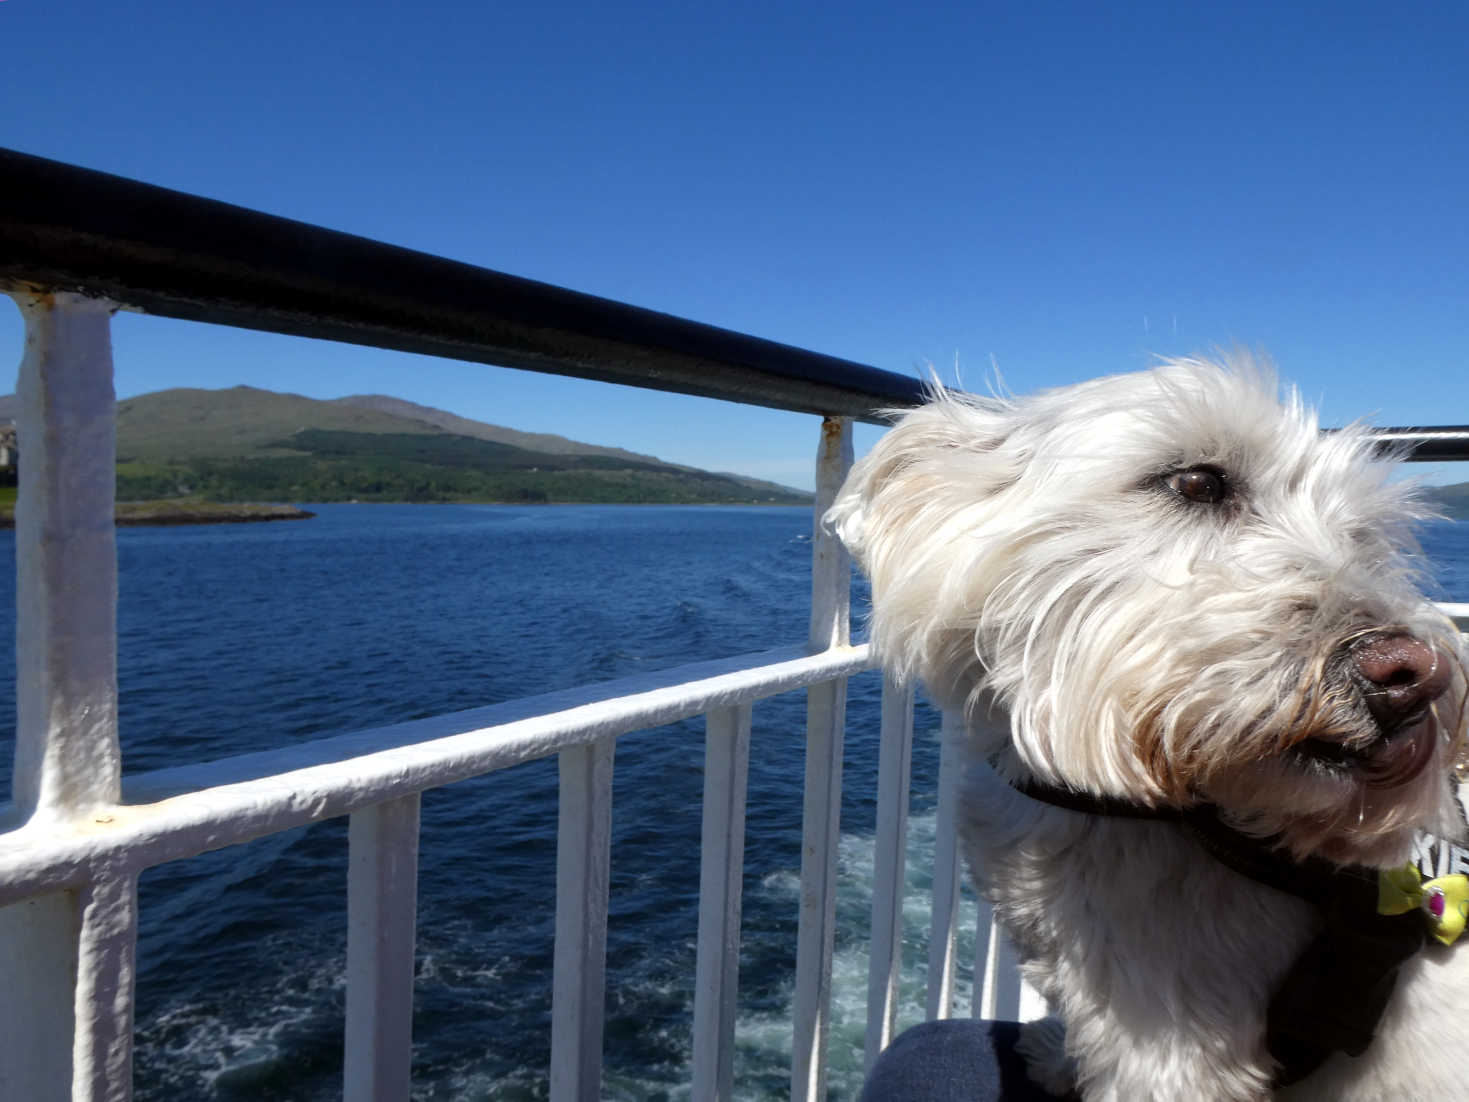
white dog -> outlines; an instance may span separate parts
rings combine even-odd
[[[1456,949],[1429,939],[1443,891],[1409,885],[1393,916],[1379,914],[1377,872],[1419,857],[1429,876],[1469,855],[1414,832],[1460,833],[1451,770],[1461,746],[1464,685],[1457,632],[1418,592],[1412,526],[1423,514],[1359,427],[1325,435],[1294,393],[1282,404],[1270,372],[1242,358],[1222,365],[1190,360],[1007,401],[942,394],[904,417],[855,468],[828,518],[872,581],[871,640],[889,670],[922,679],[940,705],[966,711],[975,761],[965,795],[965,841],[971,868],[1023,956],[1025,972],[1065,1026],[1033,1030],[1024,1043],[1033,1077],[1058,1094],[1076,1088],[1088,1102],[1297,1099],[1369,1102],[1460,1099],[1469,1094],[1469,940]],[[1008,732],[983,721],[996,702],[1012,717]]]

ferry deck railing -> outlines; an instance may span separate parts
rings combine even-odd
[[[703,714],[707,725],[691,1079],[697,1101],[732,1097],[746,782],[753,701],[805,688],[807,735],[790,1097],[824,1099],[847,678],[872,666],[867,646],[849,641],[849,560],[819,522],[852,461],[851,424],[922,400],[919,380],[312,226],[20,154],[0,150],[0,287],[18,301],[27,323],[16,428],[24,450],[17,507],[17,721],[12,799],[0,817],[0,1099],[118,1102],[130,1098],[138,876],[144,869],[335,816],[349,815],[344,1095],[352,1101],[402,1099],[409,1094],[419,803],[422,791],[555,753],[560,773],[549,1096],[556,1101],[596,1099],[601,1081],[613,767],[617,736]],[[802,411],[820,416],[809,638],[795,645],[229,758],[123,777],[117,728],[114,404],[109,319],[117,309],[447,356]],[[885,682],[882,702],[866,1053],[869,1064],[895,1030],[913,718],[912,689]],[[955,839],[957,718],[944,716],[926,1010],[930,1019],[953,1015],[960,876]],[[1031,1016],[1012,960],[984,917],[977,935],[973,1014]],[[1469,429],[1394,430],[1424,458],[1469,458]]]

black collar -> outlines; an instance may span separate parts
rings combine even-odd
[[[1426,944],[1427,930],[1422,916],[1414,912],[1392,916],[1377,914],[1377,871],[1363,866],[1341,866],[1317,857],[1297,861],[1284,851],[1278,838],[1255,838],[1226,824],[1215,807],[1206,805],[1184,809],[1147,806],[1030,781],[1013,784],[1025,796],[1055,806],[1092,815],[1173,822],[1189,832],[1211,856],[1238,874],[1311,903],[1321,919],[1318,931],[1281,982],[1267,1009],[1266,1046],[1278,1065],[1275,1085],[1284,1086],[1306,1077],[1336,1051],[1355,1057],[1366,1051],[1393,990],[1400,967]]]
[[[1228,825],[1213,805],[1197,805],[1182,809],[1169,806],[1149,806],[1114,797],[1094,795],[1030,780],[1012,785],[1029,798],[1074,811],[1107,817],[1155,820],[1179,823],[1219,862],[1250,879],[1316,904],[1324,896],[1340,891],[1343,878],[1359,879],[1371,886],[1373,911],[1376,906],[1377,871],[1361,866],[1340,866],[1321,858],[1295,859],[1281,847],[1280,838],[1252,836]]]

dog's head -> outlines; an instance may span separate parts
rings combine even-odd
[[[885,664],[900,676],[919,676],[942,705],[974,711],[991,693],[1011,712],[1012,737],[998,752],[1008,767],[1078,790],[1156,804],[1215,803],[1263,832],[1283,832],[1293,850],[1347,860],[1394,859],[1416,827],[1443,827],[1452,805],[1447,766],[1461,738],[1464,685],[1457,632],[1419,593],[1413,523],[1424,514],[1359,427],[1325,435],[1295,394],[1280,402],[1274,377],[1249,361],[1215,364],[1190,360],[1007,401],[943,394],[904,417],[853,470],[828,519],[872,581],[871,639]]]

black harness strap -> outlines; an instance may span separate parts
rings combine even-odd
[[[1377,914],[1377,871],[1363,866],[1339,866],[1317,857],[1294,861],[1280,847],[1278,838],[1254,838],[1227,825],[1213,806],[1184,809],[1149,807],[1110,797],[1100,797],[1029,781],[1014,785],[1022,794],[1047,804],[1087,814],[1174,822],[1185,828],[1213,858],[1243,876],[1311,903],[1321,917],[1318,931],[1280,983],[1266,1011],[1266,1047],[1279,1066],[1275,1085],[1286,1086],[1307,1076],[1336,1051],[1355,1057],[1367,1050],[1392,993],[1401,966],[1427,943],[1427,925],[1416,911],[1392,916]]]

